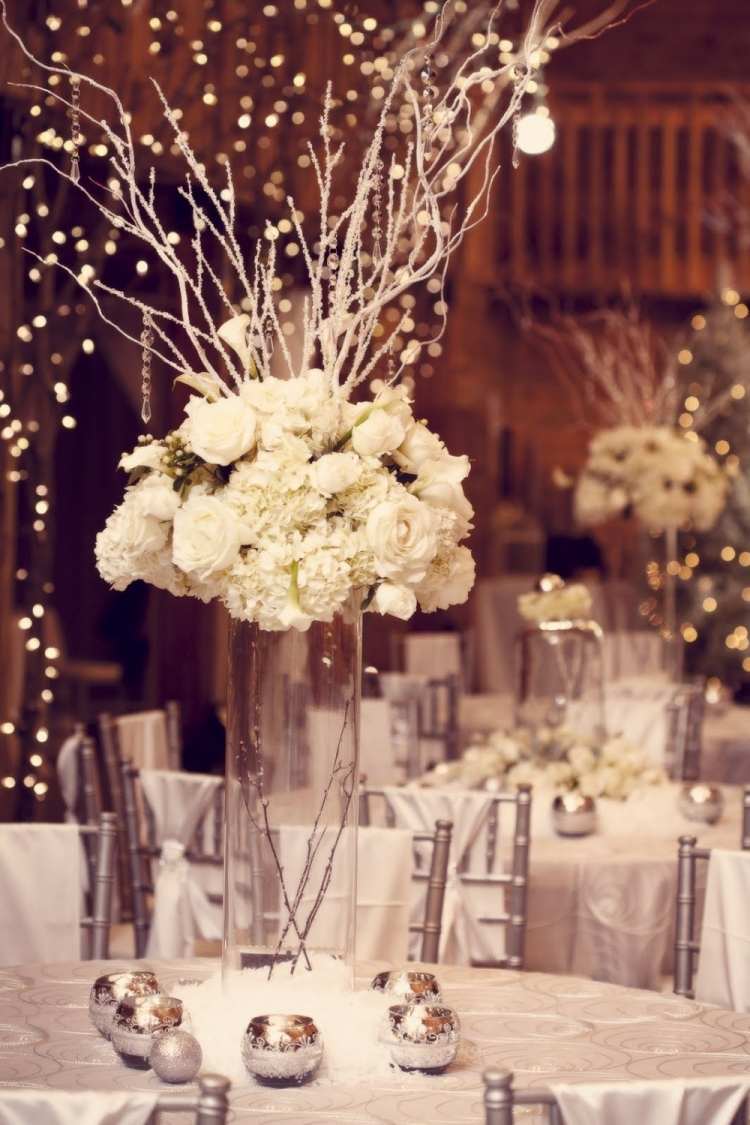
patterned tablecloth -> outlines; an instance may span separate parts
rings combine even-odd
[[[427,1077],[394,1072],[392,1080],[376,1085],[308,1085],[300,1089],[267,1089],[249,1084],[232,1089],[233,1120],[274,1125],[369,1125],[416,1125],[439,1120],[442,1125],[465,1125],[482,1122],[481,1073],[489,1065],[512,1068],[519,1086],[559,1082],[648,1082],[654,1079],[750,1076],[750,1017],[676,998],[603,983],[553,975],[439,966],[445,1000],[461,1014],[463,1042],[457,1060],[444,1075]],[[153,1073],[126,1069],[88,1021],[87,995],[94,976],[125,965],[90,962],[19,967],[0,971],[0,1086],[21,1086],[51,1090],[164,1090]],[[181,978],[205,977],[216,971],[215,963],[204,960],[152,964],[164,988],[174,987]],[[361,966],[362,983],[370,979],[377,966]]]

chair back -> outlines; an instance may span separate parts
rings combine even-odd
[[[750,786],[745,786],[743,790],[742,824],[741,845],[742,850],[750,850]]]
[[[114,813],[100,813],[98,825],[80,825],[81,832],[89,859],[89,891],[90,911],[81,923],[85,936],[84,959],[104,960],[108,959],[117,845],[117,820]]]
[[[116,720],[108,713],[101,713],[97,723],[101,766],[105,786],[104,801],[107,809],[115,813],[117,817],[119,838],[118,859],[118,885],[120,904],[120,916],[123,921],[131,920],[133,913],[133,905],[130,891],[131,883],[128,857],[129,845],[127,834],[127,822],[123,786],[122,763]]]
[[[493,796],[487,823],[485,863],[485,872],[481,874],[459,869],[459,879],[463,885],[479,884],[507,888],[507,908],[497,914],[479,917],[480,923],[503,926],[505,930],[505,953],[492,961],[472,961],[472,966],[520,969],[524,967],[525,941],[528,913],[528,892],[532,787],[527,784],[520,784],[515,793],[498,793]],[[510,870],[498,873],[494,870],[499,827],[500,812],[503,805],[513,805],[515,809],[510,865]]]
[[[697,892],[697,862],[710,858],[710,849],[698,849],[696,837],[683,834],[678,840],[678,861],[674,956],[674,993],[694,1000],[693,983],[695,964],[700,944],[695,938],[695,923]]]
[[[424,915],[422,923],[410,926],[410,932],[422,934],[420,961],[437,964],[439,957],[439,950],[442,927],[443,910],[447,881],[453,823],[447,820],[437,820],[434,834],[424,833],[416,833],[413,837],[415,844],[428,843],[432,845],[432,852],[429,873],[427,877],[427,890]],[[424,876],[418,869],[415,873],[416,880]]]
[[[130,761],[123,761],[120,767],[124,811],[127,882],[134,929],[135,953],[138,959],[145,955],[150,925],[149,896],[153,891],[150,873],[150,861],[158,852],[157,848],[144,843],[146,836],[142,820],[137,788],[138,771]]]
[[[696,780],[700,777],[701,769],[702,732],[705,709],[705,684],[701,681],[691,684],[682,685],[678,690],[673,700],[668,706],[668,730],[666,754],[666,767],[673,780]]]
[[[229,1104],[228,1096],[231,1084],[227,1078],[214,1074],[205,1074],[198,1077],[199,1090],[197,1094],[190,1094],[178,1092],[159,1094],[156,1113],[158,1120],[162,1113],[185,1112],[193,1113],[195,1125],[224,1125],[228,1118]]]
[[[181,706],[178,700],[166,701],[165,711],[169,768],[173,770],[180,770],[182,766],[183,747]]]
[[[446,760],[452,760],[458,757],[459,743],[458,711],[459,705],[459,679],[457,675],[452,674],[442,677],[431,677],[426,682],[418,704],[418,736],[420,740],[433,740],[443,743],[445,750],[444,756]]]
[[[484,1091],[485,1125],[513,1125],[513,1111],[515,1106],[537,1106],[546,1110],[546,1118],[549,1125],[562,1125],[562,1116],[553,1093],[547,1090],[533,1088],[520,1091],[514,1090],[512,1073],[508,1070],[492,1068],[485,1071],[483,1075]]]

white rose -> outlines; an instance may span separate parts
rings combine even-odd
[[[378,456],[392,451],[400,445],[405,435],[405,427],[400,418],[389,413],[385,410],[376,408],[362,421],[355,426],[352,432],[352,445],[356,452],[363,456]]]
[[[313,485],[323,496],[330,496],[353,485],[360,477],[363,467],[361,459],[354,453],[329,453],[319,458],[311,467],[310,473]]]
[[[409,487],[409,491],[428,504],[454,512],[463,522],[467,530],[474,513],[471,505],[465,496],[461,483],[471,469],[467,455],[455,456],[447,454],[440,458],[423,461],[419,469],[417,478]]]
[[[447,609],[452,605],[465,603],[475,581],[475,563],[470,550],[464,546],[457,546],[448,554],[437,559],[417,588],[416,592],[420,607],[426,612],[433,612],[438,609]]]
[[[422,579],[437,550],[436,519],[430,509],[408,494],[404,494],[403,498],[382,502],[373,509],[368,518],[366,526],[367,541],[374,554],[377,573],[381,576],[402,583],[418,582]]]
[[[215,496],[205,495],[191,495],[174,517],[172,554],[175,565],[185,572],[205,580],[213,574],[227,568],[237,559],[240,543],[240,524],[231,508]]]
[[[416,594],[409,587],[386,582],[379,585],[370,604],[370,610],[384,615],[388,614],[407,621],[415,613],[417,606]]]
[[[136,446],[130,454],[122,454],[119,463],[119,468],[129,472],[142,467],[152,469],[161,469],[162,457],[164,448],[160,442],[149,442],[151,443]]]
[[[130,494],[119,508],[115,511],[107,522],[107,527],[117,543],[122,553],[136,556],[159,551],[165,546],[168,529],[158,520],[142,513]]]
[[[132,490],[135,504],[144,516],[150,516],[161,521],[171,521],[180,506],[180,496],[174,489],[172,479],[164,474],[160,473],[151,473]]]
[[[432,432],[423,423],[415,422],[408,428],[403,441],[394,454],[394,459],[400,467],[409,473],[417,474],[424,463],[430,460],[439,460],[444,452],[443,444],[437,435]]]
[[[216,402],[211,402],[191,396],[186,408],[188,419],[185,425],[185,431],[190,448],[208,463],[218,465],[229,465],[254,448],[256,436],[256,413],[239,396],[233,395]]]

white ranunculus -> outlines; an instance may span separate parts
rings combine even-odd
[[[418,583],[424,576],[437,550],[437,535],[435,514],[429,508],[414,497],[404,494],[402,498],[384,501],[375,507],[369,515],[366,526],[367,541],[374,554],[376,569],[379,575],[399,583]]]
[[[412,617],[417,607],[416,595],[410,587],[384,582],[379,585],[369,607],[371,611],[394,616],[402,620],[407,620]]]
[[[143,514],[135,502],[132,491],[127,493],[124,501],[109,517],[104,528],[97,536],[95,552],[99,574],[117,590],[123,590],[134,580],[143,576],[143,567],[163,550],[167,541],[168,527],[157,519]]]
[[[457,546],[445,556],[438,558],[417,587],[416,592],[420,607],[426,612],[433,612],[438,609],[448,609],[451,605],[464,604],[475,581],[475,564],[470,550],[464,546]]]
[[[369,413],[366,418],[354,427],[351,440],[353,448],[362,456],[379,456],[392,451],[400,445],[405,435],[405,427],[400,418],[383,409],[376,408]]]
[[[149,443],[136,446],[132,452],[121,456],[118,467],[128,472],[140,468],[157,469],[161,468],[164,446],[159,442],[149,442]]]
[[[313,485],[323,496],[330,496],[351,486],[357,482],[363,470],[363,465],[360,457],[353,453],[330,453],[324,455],[311,465],[310,473]]]
[[[185,572],[204,580],[216,573],[226,569],[236,561],[240,544],[240,525],[231,507],[215,496],[192,494],[174,516],[172,554],[175,565]]]
[[[217,402],[191,397],[186,407],[187,421],[185,425],[186,436],[191,449],[208,463],[218,465],[229,465],[254,448],[256,437],[256,413],[239,396],[233,395]]]
[[[443,444],[437,435],[432,432],[424,423],[414,422],[407,430],[403,441],[399,447],[394,453],[394,460],[405,471],[416,475],[425,461],[439,460],[444,454]]]
[[[150,474],[142,481],[132,489],[133,500],[143,515],[153,517],[161,521],[171,521],[180,506],[180,496],[173,486],[173,480],[165,474],[155,472]]]

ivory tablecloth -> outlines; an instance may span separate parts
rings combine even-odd
[[[535,790],[533,795],[526,951],[527,969],[579,974],[628,986],[659,989],[663,976],[671,973],[676,886],[677,837],[693,833],[705,847],[738,848],[740,840],[742,790],[725,786],[725,809],[721,821],[713,827],[687,821],[678,810],[679,785],[647,787],[624,802],[599,799],[599,830],[585,838],[561,838],[555,834],[550,820],[551,791]],[[496,958],[504,951],[502,928],[478,920],[503,911],[503,889],[485,885],[460,885],[456,889],[469,922],[453,936],[467,939],[452,947],[449,958],[460,962]],[[512,806],[501,806],[495,872],[506,870],[512,833]],[[438,791],[442,794],[441,814],[459,822],[466,817],[465,790],[445,788]],[[399,808],[407,800],[428,809],[437,791],[411,787],[403,789]],[[475,873],[484,861],[485,836],[478,833],[469,867]],[[466,837],[461,827],[453,830],[457,839]],[[699,867],[700,886],[705,883],[705,871]]]
[[[655,1090],[654,1080],[746,1081],[750,1078],[749,1017],[692,1002],[574,978],[439,966],[438,970],[446,1002],[458,1011],[462,1022],[462,1043],[456,1063],[442,1076],[423,1077],[395,1072],[389,1080],[347,1086],[311,1084],[295,1089],[272,1089],[236,1084],[230,1095],[234,1121],[273,1125],[416,1125],[438,1120],[442,1125],[479,1125],[483,1120],[480,1073],[490,1065],[512,1068],[517,1086],[587,1083],[603,1088],[622,1121],[622,1099]],[[96,1033],[88,1019],[87,1000],[91,981],[101,973],[127,967],[122,963],[82,963],[17,967],[0,973],[0,1120],[6,1086],[36,1089],[54,1100],[54,1091],[89,1091],[92,1100],[105,1091],[163,1091],[154,1073],[127,1069],[116,1058],[110,1044]],[[203,960],[151,964],[164,988],[174,988],[180,979],[204,978],[216,970],[216,964]],[[361,965],[358,982],[364,986],[379,965]]]

